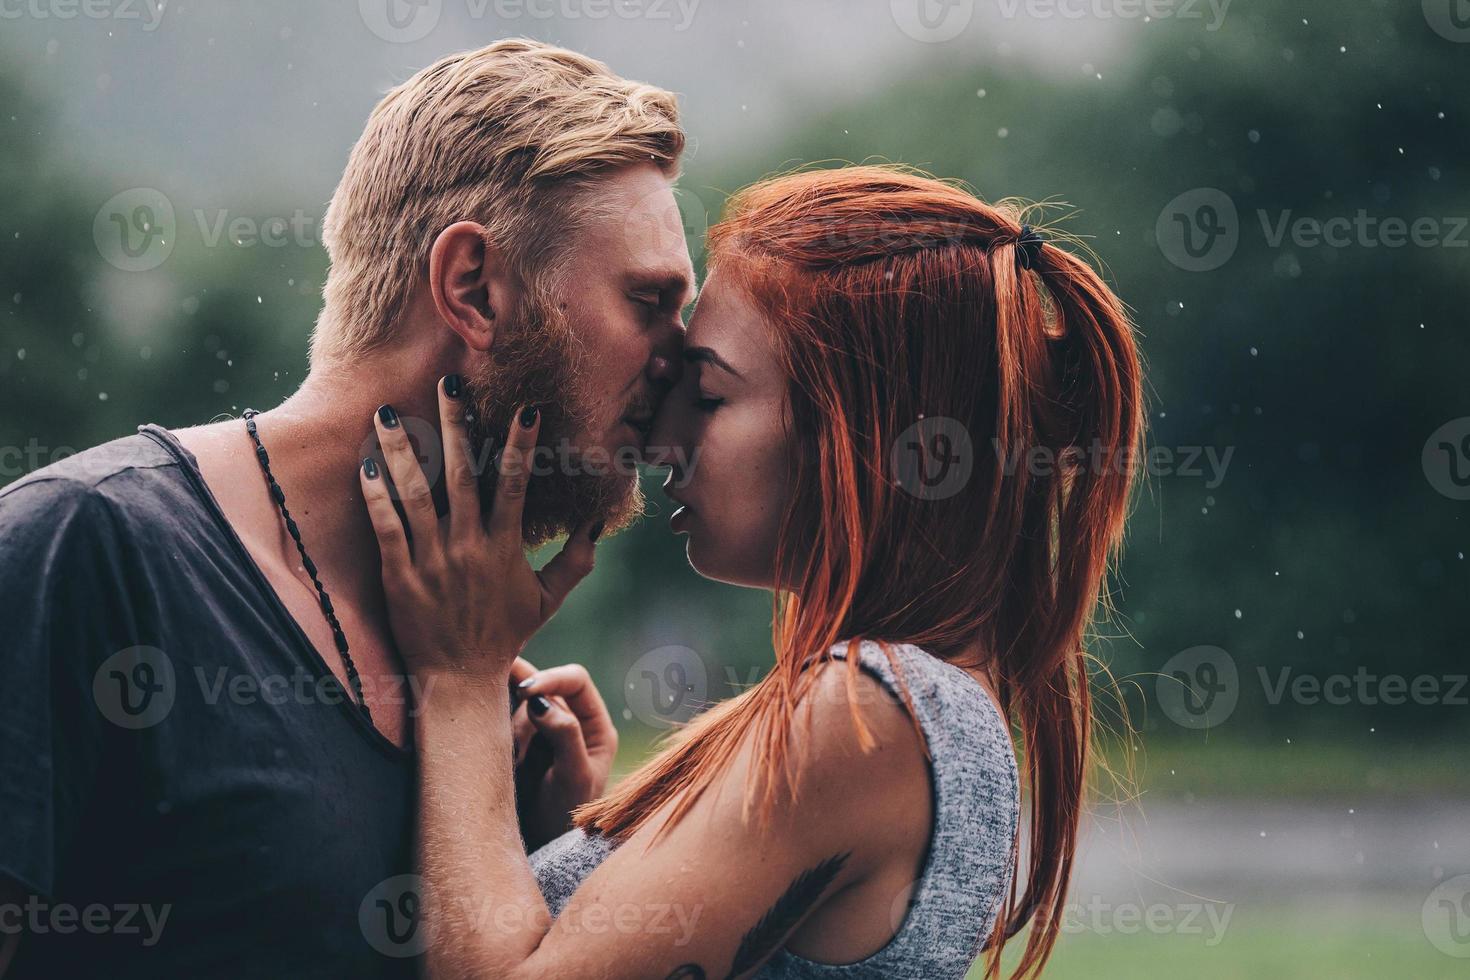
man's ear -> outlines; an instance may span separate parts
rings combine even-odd
[[[429,257],[428,285],[438,316],[470,349],[485,352],[493,345],[497,327],[517,307],[524,287],[506,260],[503,250],[491,242],[485,226],[469,221],[461,221],[447,227],[435,238]]]

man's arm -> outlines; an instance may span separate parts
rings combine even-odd
[[[94,694],[94,675],[108,656],[136,644],[121,563],[118,532],[110,506],[86,485],[66,479],[40,479],[5,488],[0,494],[0,645],[0,862],[0,973],[13,961],[29,895],[53,896],[64,849],[88,804],[110,731]]]

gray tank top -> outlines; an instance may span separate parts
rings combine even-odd
[[[983,687],[961,668],[940,660],[913,645],[892,645],[932,756],[933,823],[929,850],[908,907],[894,908],[895,935],[880,951],[851,964],[821,964],[780,949],[754,976],[766,980],[797,978],[842,978],[882,980],[962,980],[992,931],[1003,895],[1009,886],[1019,811],[1018,772],[1006,722]],[[558,915],[581,882],[612,850],[605,839],[575,828],[532,853],[531,864],[552,915]],[[861,664],[897,699],[900,688],[887,658],[875,642],[861,644]],[[832,649],[834,657],[845,659],[845,643]]]

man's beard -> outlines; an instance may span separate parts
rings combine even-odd
[[[576,344],[563,315],[550,303],[536,295],[499,326],[492,355],[465,385],[469,406],[467,422],[474,459],[482,461],[479,475],[482,504],[487,512],[494,502],[499,456],[518,411],[527,404],[540,407],[538,452],[524,502],[523,539],[527,547],[537,547],[596,519],[604,522],[603,537],[627,526],[642,513],[644,499],[635,470],[626,455],[583,465],[577,438],[588,435],[599,413],[587,389],[589,368],[585,352]]]

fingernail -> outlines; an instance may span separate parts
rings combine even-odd
[[[378,467],[375,461],[370,457],[365,457],[362,462],[362,469],[367,479],[372,480],[377,479],[379,474]]]
[[[460,375],[456,374],[449,374],[444,379],[444,390],[446,395],[452,399],[456,399],[460,396],[462,380]]]
[[[378,416],[384,426],[389,429],[397,428],[399,424],[399,419],[398,415],[392,406],[388,404],[383,404],[378,410]]]
[[[535,425],[540,412],[536,405],[530,405],[525,408],[520,415],[520,423],[523,428],[530,428]]]
[[[538,678],[534,675],[519,682],[516,686],[519,690],[524,690],[535,684]]]
[[[588,534],[589,538],[592,542],[596,542],[604,529],[605,521],[598,521],[590,528]]]
[[[543,696],[535,696],[528,701],[528,709],[530,713],[538,717],[545,714],[551,707],[549,700]]]

